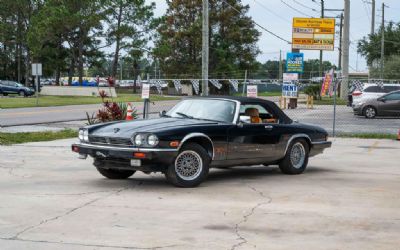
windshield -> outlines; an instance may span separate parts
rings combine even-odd
[[[168,111],[166,115],[172,117],[182,118],[197,119],[208,120],[232,123],[235,115],[235,111],[236,103],[232,101],[225,100],[207,99],[188,99],[180,102],[169,111]]]

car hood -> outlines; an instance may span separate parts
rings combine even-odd
[[[216,122],[212,122],[208,121],[191,119],[175,118],[157,118],[159,119],[137,120],[126,122],[120,122],[114,123],[97,128],[90,132],[93,135],[99,136],[122,137],[130,137],[133,133],[140,132],[147,132],[154,133],[176,128],[181,127],[218,124]]]

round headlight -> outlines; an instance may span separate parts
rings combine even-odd
[[[83,140],[85,141],[89,141],[89,134],[88,130],[84,130],[83,133]]]
[[[137,134],[134,138],[134,142],[136,146],[138,146],[142,145],[143,139],[144,139],[142,135],[141,134]]]
[[[78,137],[79,139],[83,141],[84,139],[84,131],[83,130],[79,130]]]
[[[155,135],[149,135],[147,139],[147,141],[148,145],[152,146],[156,146],[157,145],[159,141],[157,136]]]

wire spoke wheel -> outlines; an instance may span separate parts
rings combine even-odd
[[[302,143],[298,142],[294,144],[291,150],[290,156],[290,160],[294,168],[299,169],[302,167],[305,161],[306,153],[305,149]]]
[[[176,173],[182,180],[189,181],[193,180],[199,177],[202,171],[203,166],[203,162],[201,157],[198,153],[194,151],[188,150],[189,151],[184,151],[178,155],[178,156],[175,161],[175,171]]]

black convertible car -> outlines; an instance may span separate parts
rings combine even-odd
[[[137,171],[142,171],[146,173],[157,172],[164,173],[168,181],[177,186],[184,187],[195,187],[205,180],[211,167],[223,167],[278,164],[282,172],[286,174],[301,174],[307,166],[309,157],[322,153],[324,149],[331,146],[331,142],[327,141],[328,135],[324,129],[318,127],[294,122],[274,103],[263,99],[240,97],[197,97],[182,100],[168,112],[162,111],[159,119],[138,120],[126,122],[115,122],[92,125],[79,129],[79,135],[80,143],[72,145],[72,150],[79,154],[80,158],[86,159],[89,154],[94,160],[94,165],[103,176],[112,179],[121,179],[128,178]]]

